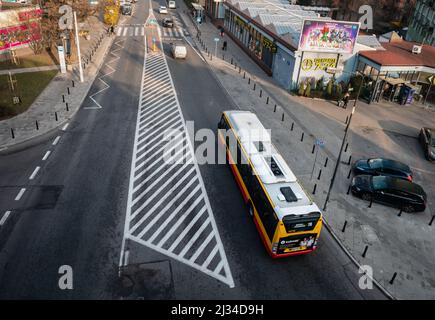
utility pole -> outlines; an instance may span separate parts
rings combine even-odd
[[[83,76],[83,71],[81,57],[80,47],[78,31],[77,20],[76,14],[75,10],[73,14],[74,16],[75,31],[76,37],[76,43],[78,55],[79,64],[80,82],[82,82],[84,81]]]

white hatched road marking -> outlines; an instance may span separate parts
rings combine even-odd
[[[111,51],[110,54],[116,57],[106,63],[104,65],[111,69],[110,71],[103,75],[98,78],[103,84],[104,86],[105,87],[88,97],[96,104],[96,106],[88,107],[84,107],[84,109],[100,109],[103,107],[93,98],[97,95],[98,95],[109,88],[110,88],[110,85],[106,83],[103,79],[103,78],[108,76],[115,72],[116,71],[110,64],[120,59],[119,54],[118,56],[115,52],[119,51],[123,49],[123,45],[122,47],[119,43],[122,41],[118,41],[114,43],[118,48]]]
[[[8,218],[11,212],[12,211],[6,211],[2,217],[0,221],[0,226],[3,226]]]
[[[126,265],[126,239],[134,241],[192,267],[226,284],[230,287],[235,286],[198,165],[194,161],[193,145],[188,136],[184,119],[164,53],[160,43],[160,51],[145,53],[142,79],[131,168],[123,242],[119,267]],[[166,140],[164,135],[167,131],[171,132],[170,139]],[[157,29],[160,40],[162,31]],[[149,19],[154,17],[150,11]],[[166,161],[167,157],[174,161]]]

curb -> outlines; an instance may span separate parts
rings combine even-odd
[[[48,129],[48,131],[35,135],[24,140],[16,143],[7,144],[0,146],[0,153],[3,153],[9,150],[8,149],[17,147],[18,148],[24,144],[36,138],[42,137],[42,136],[51,134],[60,127],[64,125],[72,119],[81,108],[80,107],[87,96],[91,87],[95,80],[100,70],[104,60],[108,53],[109,49],[112,45],[115,38],[113,36],[108,44],[106,49],[101,58],[101,59],[97,65],[95,74],[89,77],[89,87],[87,88],[85,93],[79,101],[79,107],[74,111],[65,119],[52,128]],[[75,66],[71,72],[71,76],[73,77],[74,69],[76,68]]]

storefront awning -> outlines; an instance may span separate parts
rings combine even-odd
[[[192,3],[193,8],[198,11],[204,11],[204,8],[200,5],[196,3]]]

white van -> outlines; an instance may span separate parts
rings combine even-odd
[[[170,9],[174,9],[176,8],[176,4],[175,1],[171,0],[172,1],[168,1],[168,8]]]
[[[185,59],[187,56],[187,49],[185,45],[181,44],[172,44],[171,50],[172,54],[175,59]]]

